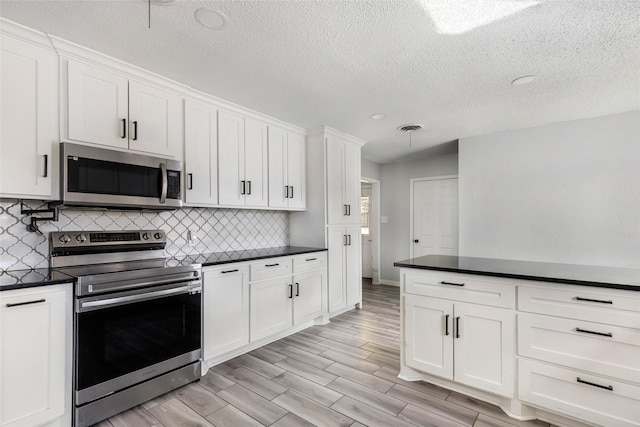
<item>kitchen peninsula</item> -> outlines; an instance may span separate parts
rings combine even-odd
[[[596,425],[639,426],[640,422],[640,295],[640,269],[630,269],[452,256],[430,255],[393,263],[401,269],[401,369],[399,377],[406,380],[424,380],[497,405],[516,419],[540,419],[556,424],[574,426],[585,422]]]

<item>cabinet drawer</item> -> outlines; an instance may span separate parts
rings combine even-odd
[[[250,267],[250,281],[258,281],[266,279],[288,275],[292,274],[292,260],[289,258],[273,258],[269,259],[266,259],[259,262],[252,263]]]
[[[570,369],[524,359],[519,359],[519,396],[521,400],[551,411],[557,412],[603,426],[640,426],[640,386],[633,385],[601,377]]]
[[[584,321],[520,313],[518,317],[518,353],[522,356],[526,356],[554,363],[640,383],[640,329],[628,328]]]
[[[206,272],[207,277],[214,278],[226,277],[248,273],[249,266],[245,264],[235,264],[231,263],[221,267],[220,266],[212,267],[204,267],[202,270],[204,275]]]
[[[561,289],[555,286],[518,286],[518,310],[534,313],[610,324],[637,328],[640,324],[640,292],[612,289],[604,291],[582,286],[565,285]]]
[[[485,278],[473,275],[439,273],[429,274],[406,271],[404,277],[404,285],[406,293],[421,295],[459,301],[505,308],[513,308],[515,304],[515,285],[508,281],[494,278]]]
[[[326,253],[311,253],[304,256],[305,257],[293,258],[293,272],[296,273],[319,270],[324,269],[326,265]]]

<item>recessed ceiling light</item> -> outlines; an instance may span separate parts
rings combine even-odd
[[[150,0],[151,3],[159,5],[169,5],[177,3],[177,0]]]
[[[528,75],[517,78],[510,83],[513,85],[525,85],[530,83],[536,80],[539,77],[536,75]]]
[[[211,9],[205,8],[199,8],[195,13],[195,17],[198,22],[205,27],[210,29],[219,30],[225,27],[227,22],[227,19],[225,15],[219,11]]]
[[[370,116],[371,119],[376,120],[381,120],[387,117],[383,114],[374,114]]]

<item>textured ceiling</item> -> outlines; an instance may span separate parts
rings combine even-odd
[[[381,163],[419,157],[433,151],[435,146],[463,137],[631,110],[640,108],[640,0],[543,0],[539,1],[511,0],[384,0],[196,1],[179,0],[169,5],[151,4],[151,29],[148,28],[148,3],[144,0],[114,1],[13,1],[1,0],[0,16],[94,49],[233,102],[306,128],[324,124],[369,141],[362,151],[365,158]],[[219,31],[202,28],[193,17],[199,7],[216,8],[228,17],[227,27]],[[425,125],[423,131],[413,132],[411,149],[408,134],[395,130],[400,125],[415,122]],[[540,77],[528,86],[513,86],[509,83],[517,77],[534,73]],[[374,112],[387,115],[379,122],[369,119]]]

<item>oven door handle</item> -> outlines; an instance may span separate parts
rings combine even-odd
[[[192,284],[173,288],[148,292],[124,296],[88,301],[79,301],[78,306],[78,312],[82,312],[102,308],[127,304],[129,303],[145,301],[180,294],[192,294],[201,293],[202,289],[201,284]]]

